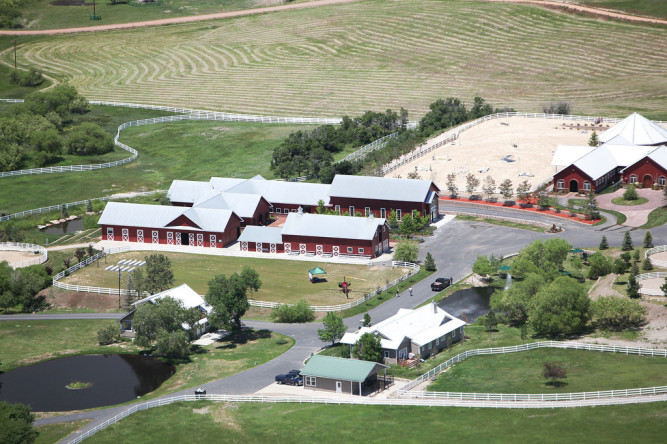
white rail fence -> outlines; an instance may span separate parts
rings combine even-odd
[[[124,195],[114,195],[98,198],[93,198],[85,200],[42,207],[2,216],[0,216],[0,223],[12,219],[30,215],[46,213],[62,209],[63,207],[67,208],[87,205],[88,201],[96,201],[100,200],[102,201],[115,200],[124,198]],[[142,196],[165,192],[167,190],[158,190],[157,191],[137,192],[131,194],[134,196]]]
[[[667,251],[667,245],[660,245],[662,246],[657,246],[649,249],[644,252],[645,259],[653,255]],[[661,267],[663,268],[667,268],[667,261],[651,258],[651,263],[655,266]]]
[[[367,155],[371,152],[378,150],[384,147],[388,144],[391,139],[396,138],[399,134],[397,131],[374,141],[360,148],[354,152],[349,154],[338,162],[349,161],[355,161],[363,159]]]
[[[635,276],[637,281],[640,282],[644,280],[655,279],[663,279],[667,278],[667,272],[652,272],[648,273],[645,273]],[[664,292],[660,289],[646,288],[640,284],[639,293],[645,295],[660,296],[664,296]]]
[[[98,253],[70,267],[66,270],[62,271],[53,277],[52,282],[53,286],[66,290],[73,291],[106,294],[116,294],[127,295],[128,291],[124,289],[115,289],[99,287],[83,286],[66,284],[58,281],[61,279],[80,269],[85,267],[111,254],[120,253],[130,251],[129,247],[124,246],[109,249]]]
[[[415,387],[432,379],[455,364],[472,356],[513,353],[526,351],[543,348],[551,348],[595,351],[628,354],[635,354],[643,356],[652,356],[667,357],[667,349],[657,349],[637,347],[629,347],[573,342],[542,341],[539,342],[506,347],[477,349],[465,351],[448,360],[406,384],[398,390],[398,396],[412,396],[407,393]],[[453,399],[465,399],[460,397],[458,393],[454,393]],[[494,396],[498,394],[471,394],[464,395],[484,395]],[[438,396],[447,397],[447,392],[440,392],[445,394]],[[508,396],[524,396],[522,395],[505,395]],[[590,392],[593,393],[602,393],[600,392]]]
[[[9,262],[10,266],[15,269],[45,263],[48,259],[48,253],[45,247],[37,245],[25,243],[3,242],[0,245],[0,251],[8,251],[31,252],[37,254],[34,258],[16,262]]]

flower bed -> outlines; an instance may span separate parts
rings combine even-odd
[[[569,210],[560,210],[560,212],[556,212],[553,208],[543,210],[538,207],[523,207],[519,205],[505,205],[504,202],[490,202],[483,200],[473,200],[462,198],[440,197],[441,200],[460,202],[483,205],[500,207],[524,211],[529,211],[553,216],[590,225],[595,224],[599,220],[586,220],[582,214],[576,213],[572,217]]]

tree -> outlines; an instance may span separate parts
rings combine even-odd
[[[642,270],[646,271],[650,271],[654,268],[652,264],[651,259],[648,257],[643,261]]]
[[[632,255],[628,252],[625,252],[620,255],[620,259],[622,259],[626,264],[629,268],[632,259]]]
[[[544,367],[542,373],[542,377],[546,379],[550,379],[550,385],[556,386],[558,384],[557,380],[566,378],[567,374],[566,370],[558,363],[554,362],[544,362]]]
[[[553,337],[582,333],[590,317],[590,301],[586,291],[580,283],[568,276],[561,276],[553,281],[538,292],[533,299],[529,312],[529,321],[533,329],[538,335]]]
[[[485,178],[484,184],[482,189],[484,193],[487,194],[487,200],[491,200],[491,195],[495,193],[496,188],[496,184],[494,179],[493,179],[490,175]]]
[[[620,275],[626,273],[628,269],[628,265],[626,262],[619,258],[618,258],[614,260],[612,268],[613,273]]]
[[[637,262],[640,260],[640,251],[638,250],[634,250],[632,254],[632,257],[636,263]],[[627,252],[623,254],[629,254]]]
[[[626,200],[631,201],[638,200],[638,196],[639,197],[634,184],[628,184],[623,194],[623,199]]]
[[[488,332],[490,332],[496,328],[498,324],[498,321],[496,316],[493,310],[490,310],[484,318],[483,323]]]
[[[577,277],[581,280],[584,278],[582,274],[583,265],[583,261],[579,255],[575,255],[571,260],[571,265]]]
[[[89,199],[86,204],[86,211],[88,212],[92,212],[93,210],[93,208],[92,201]]]
[[[261,281],[257,272],[246,265],[240,274],[234,273],[228,278],[224,275],[216,275],[208,284],[209,289],[205,297],[206,302],[213,308],[213,313],[208,317],[211,324],[220,328],[241,330],[241,318],[250,306],[248,299],[248,292],[256,292],[261,286]]]
[[[156,337],[156,341],[155,354],[169,358],[183,358],[188,356],[191,351],[191,347],[189,343],[188,336],[185,331],[181,330],[172,331],[160,330]]]
[[[644,237],[643,243],[643,247],[646,248],[653,248],[654,246],[652,240],[653,240],[651,232],[647,230]]]
[[[77,259],[78,262],[82,262],[80,261],[85,257],[86,253],[86,251],[84,248],[80,247],[76,249],[74,254]]]
[[[633,243],[629,231],[625,231],[624,236],[622,243],[622,251],[630,251],[634,249]]]
[[[338,316],[333,312],[328,312],[323,320],[324,329],[318,329],[318,337],[324,342],[330,342],[334,344],[342,337],[347,329],[342,318]]]
[[[402,241],[397,244],[394,250],[394,260],[398,261],[409,262],[416,262],[418,257],[418,247],[416,243],[411,241]]]
[[[118,333],[118,328],[115,324],[111,324],[106,327],[101,328],[97,331],[98,343],[101,345],[107,345],[113,343]]]
[[[599,327],[620,330],[639,327],[646,322],[646,318],[647,310],[636,301],[616,296],[602,296],[591,302],[592,312],[596,323]]]
[[[383,362],[381,342],[380,338],[371,333],[364,333],[356,343],[353,348],[353,353],[355,357],[360,360],[379,362]]]
[[[596,253],[590,257],[589,279],[596,279],[601,276],[604,276],[612,272],[612,263],[607,257],[600,253]]]
[[[144,268],[145,272],[145,290],[152,294],[164,291],[172,287],[173,285],[173,273],[171,269],[171,262],[169,258],[162,254],[152,254],[144,258],[146,263]]]
[[[397,218],[396,212],[395,210],[391,210],[387,219],[387,223],[388,223],[390,229],[393,230],[397,229],[399,226],[399,222]]]
[[[545,210],[549,209],[551,203],[549,199],[548,194],[543,190],[541,190],[537,192],[537,205],[541,208],[539,209]]]
[[[466,191],[471,198],[472,198],[473,194],[478,187],[480,183],[480,180],[476,178],[474,174],[470,173],[466,175]]]
[[[324,200],[320,199],[319,201],[318,199],[318,204],[316,210],[318,214],[326,214],[327,212],[327,211]]]
[[[419,229],[411,213],[407,213],[409,214],[404,215],[399,225],[399,230],[400,234],[408,236],[415,233]]]
[[[543,104],[543,112],[546,114],[553,114],[566,115],[570,114],[571,110],[570,104],[566,101],[561,100],[559,101],[553,101]]]
[[[98,125],[93,123],[82,123],[72,131],[67,142],[67,149],[70,154],[83,155],[92,155],[108,153],[113,150],[114,143],[112,137]]]
[[[134,315],[133,324],[133,328],[135,332],[135,341],[138,346],[143,347],[151,347],[155,344],[159,337],[165,338],[163,332],[171,333],[181,331],[183,331],[183,324],[190,326],[188,331],[190,335],[194,336],[194,327],[196,322],[199,321],[201,313],[197,307],[190,309],[184,308],[181,302],[177,301],[170,297],[166,297],[151,302],[145,303],[138,307]]]
[[[608,242],[606,237],[607,236],[603,235],[599,247],[600,250],[605,250],[609,248]]]
[[[514,194],[512,181],[509,179],[504,180],[499,186],[499,191],[501,195],[502,195],[506,202],[509,202],[513,195]]]
[[[451,199],[452,198],[457,198],[458,196],[458,188],[456,184],[456,175],[455,173],[451,173],[447,175],[447,177],[446,186],[450,194]]]
[[[275,308],[272,313],[272,317],[278,322],[285,323],[302,323],[309,322],[315,319],[315,315],[313,310],[309,305],[307,301],[302,299],[293,305],[281,305]]]
[[[595,130],[594,129],[588,141],[588,145],[592,147],[597,147],[599,144],[599,139]]]
[[[472,268],[473,273],[475,273],[481,276],[487,276],[491,275],[494,271],[488,258],[488,257],[482,255],[478,255],[476,260]]]
[[[436,271],[437,269],[435,261],[433,257],[430,252],[427,252],[427,254],[424,263],[425,269],[428,271]]]
[[[517,277],[522,278],[529,273],[535,273],[552,278],[558,275],[568,254],[572,247],[568,242],[560,238],[552,238],[545,241],[539,240],[533,242],[520,251],[512,265],[512,274]]]
[[[516,192],[518,200],[523,204],[526,205],[529,203],[530,197],[530,190],[531,186],[527,180],[522,181],[517,187]]]
[[[543,288],[546,283],[545,279],[542,275],[534,273],[530,273],[521,281],[517,281],[509,288],[503,291],[499,291],[495,292],[491,299],[491,309],[505,312],[505,317],[511,326],[517,326],[525,324],[528,320],[528,312],[531,305],[533,297]]]
[[[585,202],[584,207],[584,212],[586,220],[591,220],[600,219],[599,214],[597,210],[597,203],[594,192],[592,190],[588,192],[586,204]]]
[[[667,278],[665,278],[665,282],[660,288],[663,293],[664,296],[667,297]]]
[[[627,284],[627,292],[629,297],[635,299],[640,298],[639,287],[639,285],[637,281],[634,273],[633,273],[629,276]]]
[[[363,318],[362,325],[364,327],[370,327],[371,325],[371,317],[369,313],[365,313]]]
[[[36,440],[38,433],[33,426],[34,416],[31,412],[30,407],[19,403],[9,403],[4,401],[0,401],[0,442],[7,444],[28,444],[32,443]]]

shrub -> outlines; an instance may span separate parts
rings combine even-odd
[[[600,327],[618,330],[629,328],[638,327],[645,323],[647,310],[636,301],[616,296],[604,296],[594,300],[591,304],[592,311],[596,324]]]
[[[293,305],[282,305],[274,309],[272,315],[276,322],[285,323],[302,323],[309,322],[315,319],[315,315],[314,312],[306,301],[302,299]]]
[[[415,242],[407,241],[402,241],[397,244],[395,248],[394,255],[394,260],[398,261],[409,262],[416,262],[418,255],[418,247]]]
[[[118,329],[113,323],[108,326],[102,328],[97,331],[98,343],[101,345],[107,345],[113,343],[118,333]]]
[[[623,199],[626,200],[637,200],[638,196],[635,185],[631,184],[629,184],[626,188],[623,194]]]
[[[601,276],[604,276],[608,274],[612,271],[612,265],[609,259],[605,256],[599,253],[597,253],[590,257],[590,262],[589,279],[595,279]]]
[[[72,132],[67,143],[67,149],[70,154],[84,155],[103,154],[113,150],[114,143],[111,136],[96,124],[92,123],[83,123]]]

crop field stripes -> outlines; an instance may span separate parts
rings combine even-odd
[[[458,96],[468,100],[479,94],[495,105],[536,110],[552,96],[567,99],[581,112],[597,114],[609,109],[630,108],[629,100],[642,103],[644,110],[664,111],[665,70],[667,66],[667,38],[660,28],[579,18],[523,5],[426,1],[418,3],[399,0],[383,2],[371,1],[214,22],[218,28],[205,29],[193,24],[79,36],[59,36],[20,45],[19,62],[24,66],[34,66],[70,82],[92,99],[129,100],[159,104],[196,103],[203,108],[279,115],[310,114],[336,116],[403,106],[418,117],[436,97]]]

